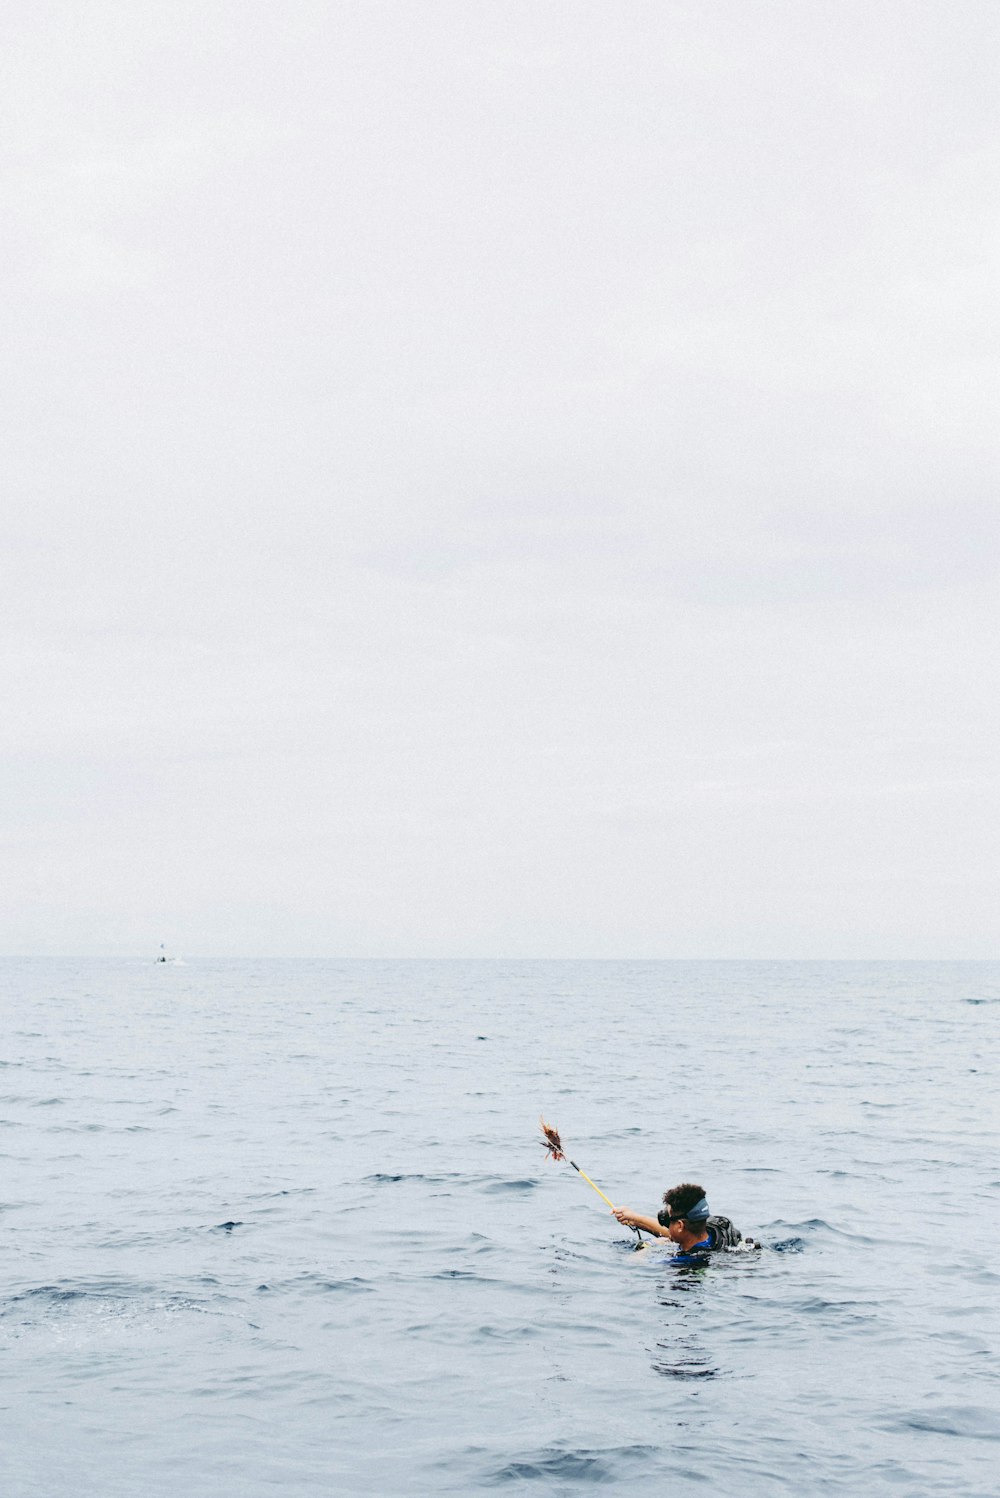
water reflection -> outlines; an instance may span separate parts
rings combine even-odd
[[[714,1378],[720,1370],[712,1364],[708,1351],[691,1338],[669,1345],[665,1342],[657,1345],[666,1355],[662,1357],[654,1355],[651,1365],[655,1372],[666,1377],[692,1379],[697,1378]]]
[[[654,1372],[663,1376],[682,1379],[714,1378],[720,1372],[701,1336],[698,1322],[703,1296],[705,1273],[704,1268],[679,1268],[669,1283],[664,1282],[657,1286],[657,1303],[670,1313],[664,1335],[654,1346],[651,1365]]]

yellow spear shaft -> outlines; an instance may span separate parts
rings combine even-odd
[[[586,1173],[582,1171],[578,1165],[568,1157],[566,1157],[571,1165],[603,1200],[609,1207],[614,1212],[614,1205],[606,1195]],[[643,1243],[641,1230],[633,1225],[631,1230],[636,1233],[639,1242],[636,1246]]]
[[[614,1205],[601,1189],[600,1189],[590,1177],[577,1166],[575,1162],[569,1159],[568,1163],[573,1167],[592,1188],[606,1203],[614,1211]]]

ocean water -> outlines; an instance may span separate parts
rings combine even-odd
[[[0,966],[0,1355],[2,1362],[0,1489],[5,1498],[166,1498],[671,1491],[678,1484],[746,1495],[994,1495],[1000,1488],[1000,1161],[997,1094],[1000,964],[561,962],[201,962],[5,960]],[[615,1201],[655,1215],[664,1188],[690,1178],[762,1248],[685,1272],[642,1252],[570,1166],[548,1163],[538,1141],[539,1112],[558,1125],[569,1153]]]

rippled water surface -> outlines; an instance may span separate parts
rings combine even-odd
[[[985,964],[118,962],[6,961],[0,965],[0,1355],[3,1371],[0,1489],[7,1498],[186,1498],[275,1495],[668,1492],[681,1482],[746,1494],[994,1495],[1000,1463],[997,1041],[1000,965]],[[541,1110],[558,1125],[571,1155],[618,1202],[655,1214],[663,1188],[690,1178],[763,1249],[690,1272],[650,1261],[569,1166],[547,1164],[535,1138]]]

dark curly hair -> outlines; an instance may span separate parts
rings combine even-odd
[[[684,1218],[689,1210],[705,1196],[705,1190],[701,1185],[690,1183],[684,1183],[670,1189],[664,1193],[663,1201],[673,1217]]]

